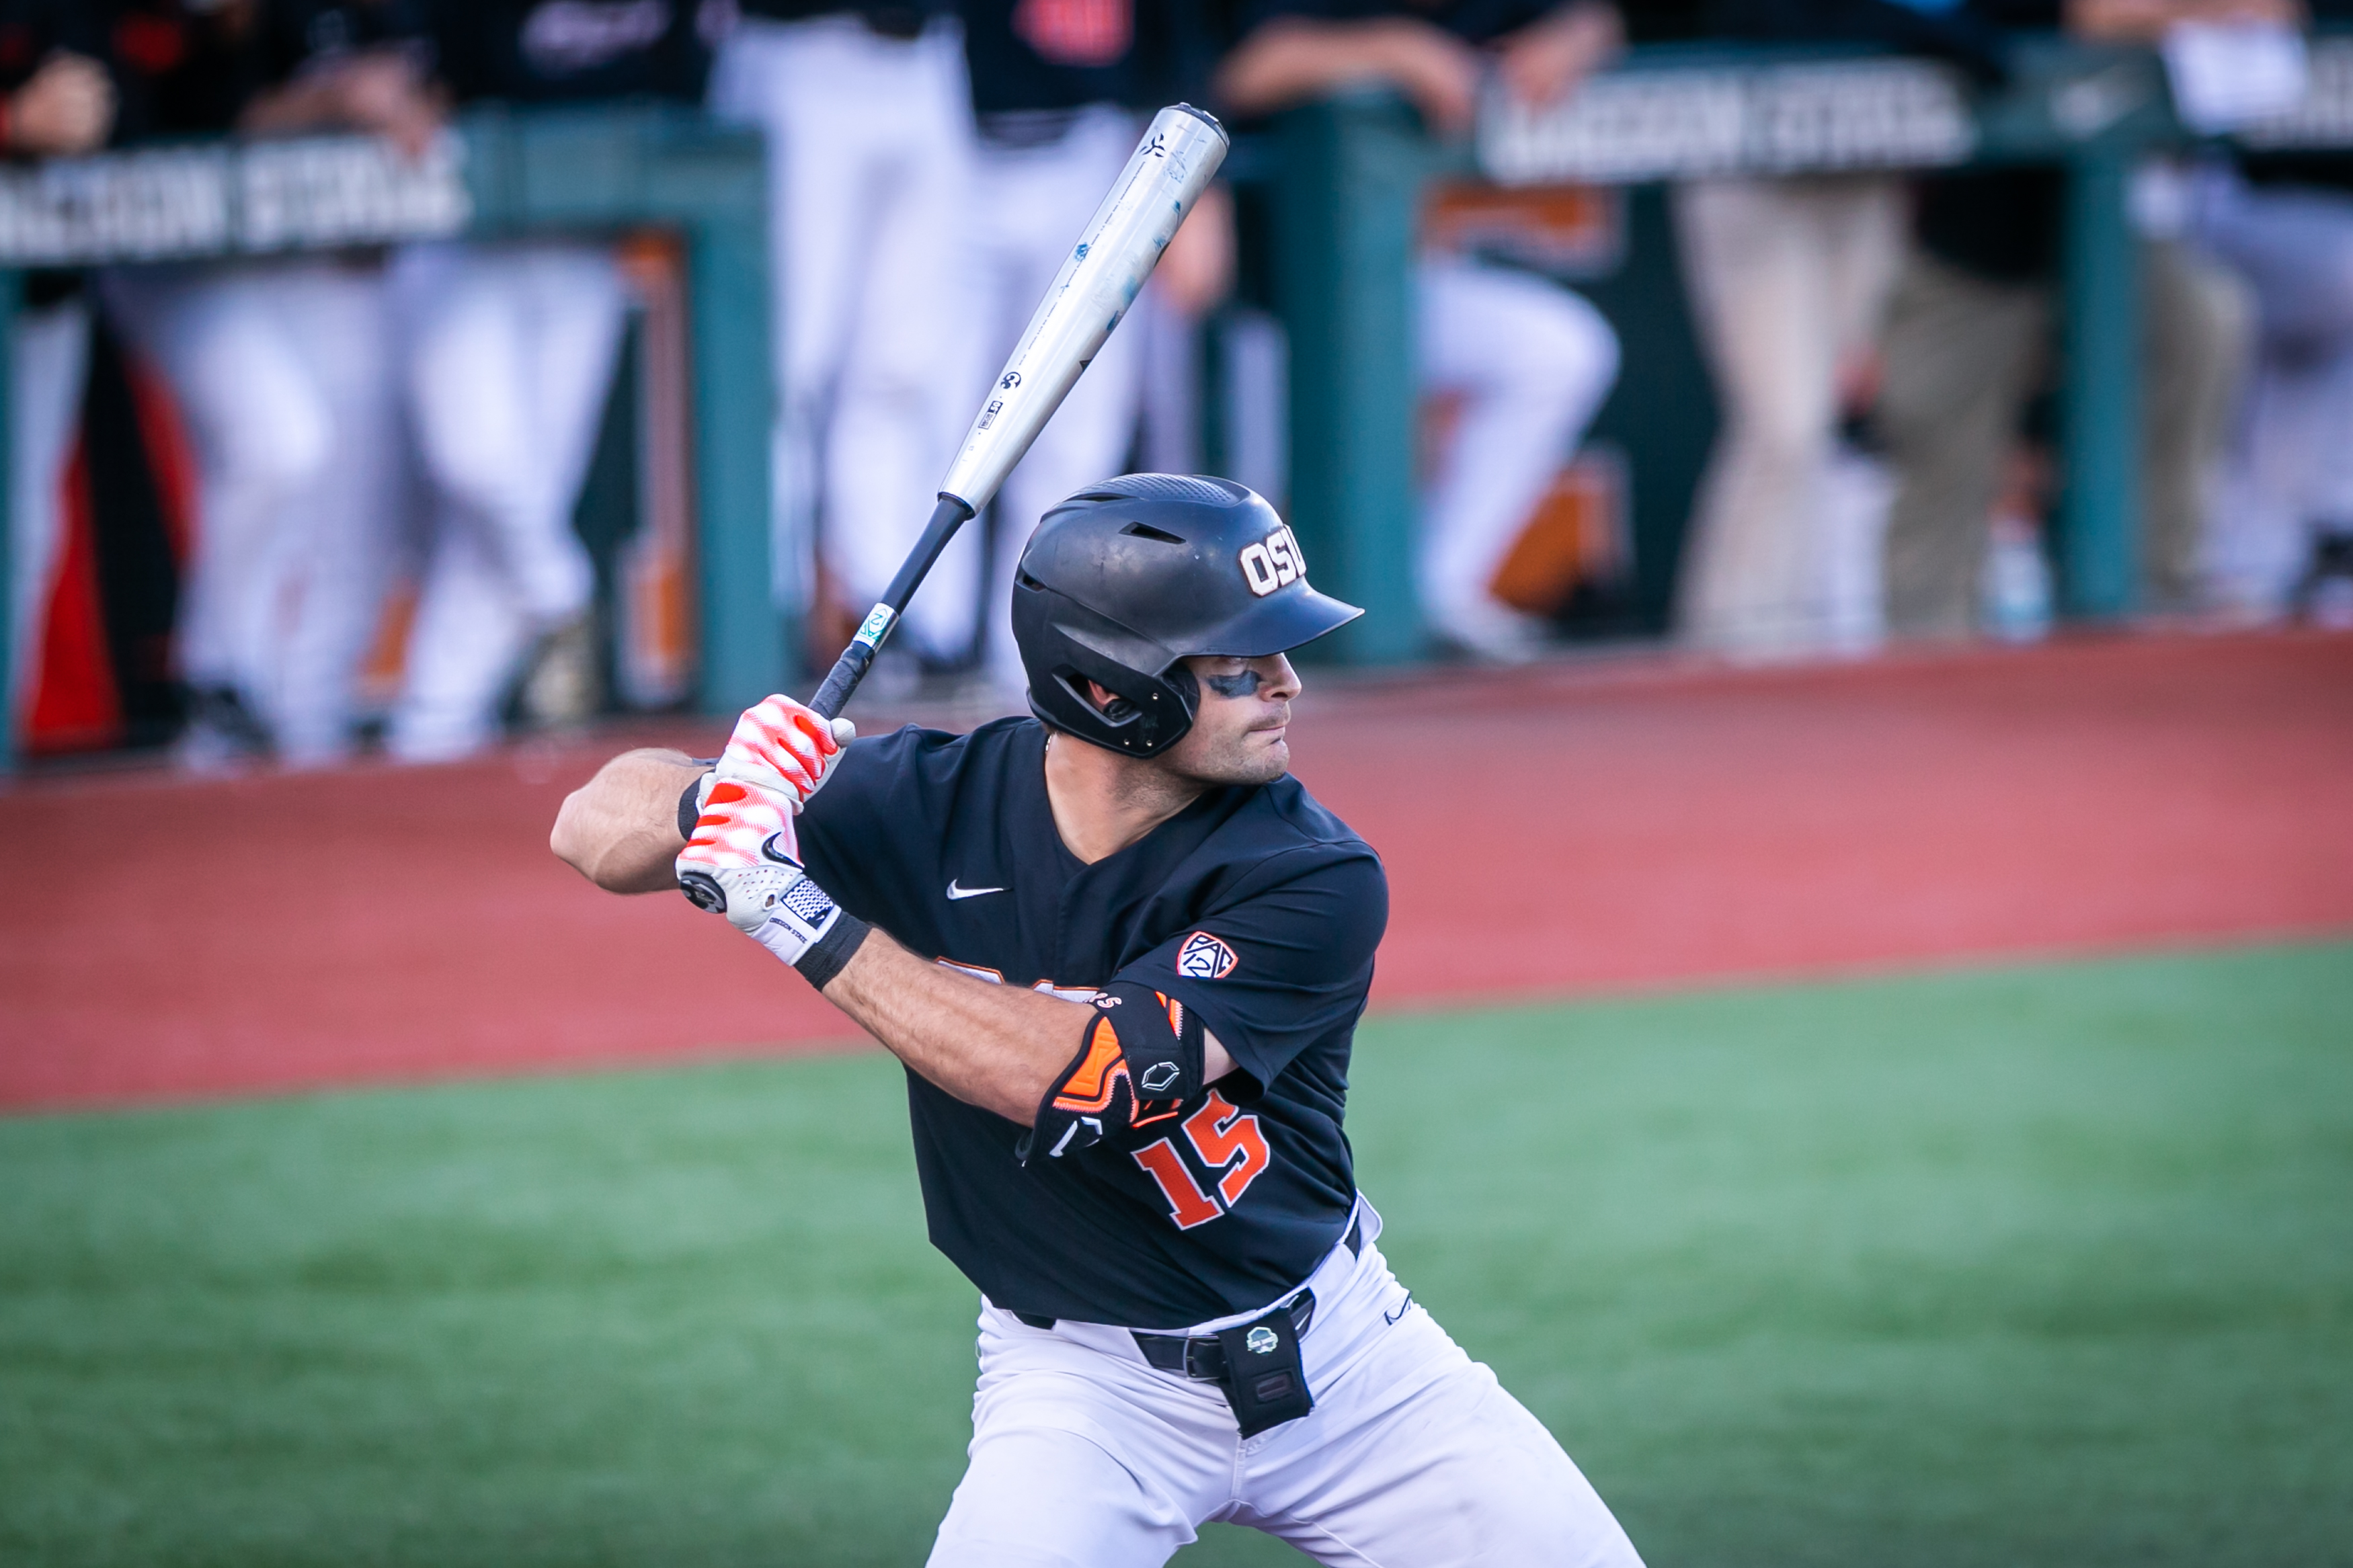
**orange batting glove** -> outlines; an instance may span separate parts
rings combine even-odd
[[[714,772],[714,783],[733,782],[782,796],[791,813],[797,813],[824,784],[857,731],[849,719],[825,720],[808,707],[783,695],[773,695],[743,712]]]
[[[700,907],[723,914],[747,933],[758,929],[782,884],[802,875],[793,814],[786,801],[774,793],[725,779],[708,784],[694,833],[675,860],[681,889]]]
[[[694,833],[674,863],[681,889],[698,907],[723,916],[822,989],[861,943],[868,927],[839,909],[800,864],[792,809],[786,796],[731,780],[722,780],[709,787]]]

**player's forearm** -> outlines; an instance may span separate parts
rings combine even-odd
[[[849,963],[825,987],[823,994],[921,1076],[948,1093],[1026,1126],[1030,1124],[1046,1092],[1078,1051],[1093,1011],[1089,1006],[1019,987],[987,984],[918,957],[878,930],[870,934]]]
[[[1219,69],[1214,86],[1222,103],[1242,116],[1267,113],[1320,98],[1348,85],[1382,80],[1403,81],[1393,25],[1377,22],[1336,23],[1291,17],[1271,20],[1254,30]]]
[[[2182,22],[2238,23],[2261,22],[2284,26],[2302,26],[2306,16],[2297,0],[2068,0],[2063,14],[2067,30],[2078,37],[2102,42],[2155,44],[2174,26]]]
[[[822,994],[921,1076],[957,1098],[1025,1125],[1031,1125],[1048,1089],[1069,1069],[1095,1013],[1092,1007],[1025,988],[989,984],[920,958],[878,930],[871,933],[847,965],[825,986]],[[1204,1039],[1204,1082],[1215,1083],[1236,1069],[1227,1047],[1210,1035]]]
[[[659,748],[627,752],[609,761],[591,780],[565,798],[550,836],[552,852],[604,889],[625,894],[670,890],[677,886],[674,862],[684,843],[677,828],[678,800],[685,787],[701,775],[701,765],[682,752]]]
[[[325,81],[316,77],[295,81],[274,90],[257,95],[239,114],[237,127],[245,133],[266,135],[285,134],[340,125],[333,94]]]

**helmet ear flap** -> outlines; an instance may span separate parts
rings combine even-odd
[[[1200,704],[1199,683],[1190,668],[1181,659],[1163,672],[1160,678],[1163,684],[1173,689],[1185,711],[1187,730],[1198,714]]]
[[[1311,589],[1295,538],[1265,500],[1231,480],[1143,473],[1105,481],[1075,494],[1043,516],[1024,547],[1014,578],[1010,620],[1037,716],[1067,733],[1133,757],[1151,757],[1178,742],[1200,710],[1199,685],[1181,662],[1188,654],[1253,658],[1310,642],[1362,613]],[[1090,679],[1123,700],[1098,707],[1088,696]]]
[[[1102,684],[1093,681],[1073,667],[1065,664],[1053,671],[1051,679],[1070,699],[1097,711],[1105,722],[1117,726],[1130,722],[1141,710],[1134,701],[1113,691],[1107,702],[1098,702],[1088,687]]]
[[[1199,706],[1199,682],[1181,660],[1145,685],[1143,696],[1131,695],[1124,688],[1134,683],[1131,672],[1115,665],[1112,667],[1120,676],[1129,678],[1116,683],[1091,677],[1069,666],[1056,672],[1058,679],[1068,678],[1065,683],[1074,697],[1098,710],[1112,724],[1124,723],[1145,710],[1145,704],[1165,710],[1167,697],[1172,695],[1181,709],[1187,727],[1198,716]],[[1088,679],[1112,692],[1111,701],[1097,705],[1082,686]]]
[[[1160,676],[1145,675],[1103,654],[1066,632],[1043,690],[1032,680],[1032,710],[1048,721],[1110,749],[1140,757],[1154,756],[1176,742],[1190,727],[1198,707],[1198,684],[1180,664]],[[1090,681],[1113,694],[1112,701],[1098,707],[1088,689]]]

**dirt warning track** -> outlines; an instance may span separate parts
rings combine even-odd
[[[1384,854],[1393,910],[1375,994],[1379,1004],[1539,994],[2353,930],[2353,637],[2139,637],[1771,673],[1579,667],[1324,686],[1303,701],[1293,738],[1298,774]],[[450,767],[191,783],[159,774],[37,777],[0,795],[0,1105],[25,1109],[569,1067],[840,1042],[842,1019],[764,953],[674,899],[601,896],[546,853],[546,831],[562,795],[634,734]],[[709,725],[662,738],[710,750],[721,731]]]

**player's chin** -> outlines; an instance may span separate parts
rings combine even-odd
[[[1289,768],[1288,742],[1278,730],[1271,739],[1262,739],[1263,732],[1255,732],[1244,738],[1230,783],[1256,784],[1269,784],[1284,776]]]

